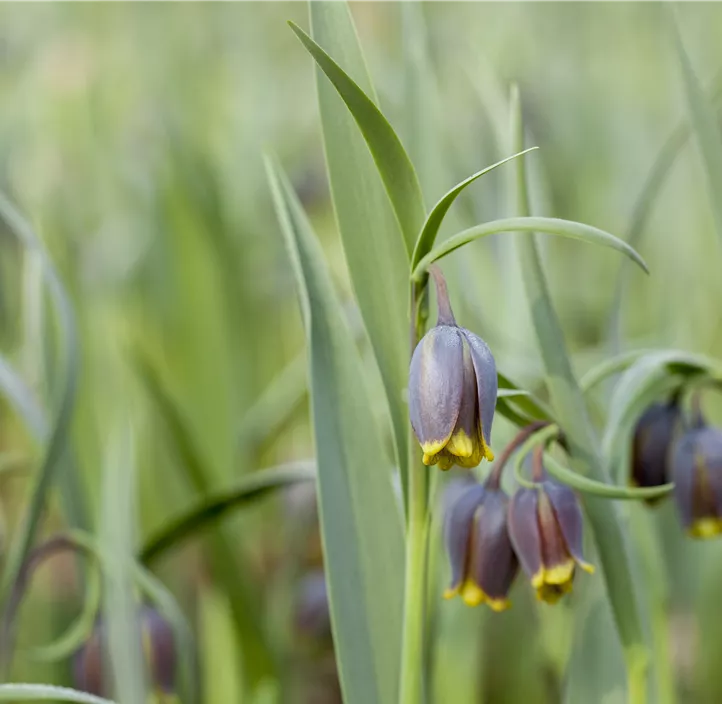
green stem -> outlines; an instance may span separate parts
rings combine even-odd
[[[399,695],[399,704],[421,704],[424,700],[423,674],[424,670],[424,629],[427,567],[428,509],[428,469],[422,464],[420,449],[413,432],[409,429],[408,456],[408,484],[409,496],[406,552],[403,632]],[[424,288],[412,285],[410,308],[411,332],[410,336],[411,354],[418,343],[422,329],[415,312]]]

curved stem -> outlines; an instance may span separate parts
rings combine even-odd
[[[424,700],[424,630],[426,591],[428,519],[428,469],[422,464],[420,448],[410,427],[408,447],[408,486],[409,496],[405,575],[404,610],[399,696],[400,704],[421,704]],[[410,313],[410,353],[414,350],[423,330],[417,323],[417,306],[423,292],[420,286],[414,285],[411,290]],[[438,280],[433,273],[438,287]]]
[[[529,437],[547,426],[551,425],[550,421],[536,421],[522,428],[506,447],[494,466],[487,480],[487,486],[492,489],[499,489],[502,474],[505,467],[512,454],[523,444],[527,441]]]

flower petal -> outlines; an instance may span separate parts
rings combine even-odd
[[[593,566],[586,562],[583,556],[583,516],[577,496],[572,489],[558,482],[548,480],[543,482],[542,487],[551,504],[559,527],[569,553],[582,568],[589,572],[594,572]]]
[[[463,375],[461,400],[459,414],[451,437],[445,448],[447,452],[460,458],[470,458],[480,451],[477,432],[478,422],[478,404],[475,372],[468,345],[462,344],[463,356],[462,371]],[[481,457],[479,457],[474,466],[479,464]]]
[[[679,415],[679,410],[676,404],[654,403],[646,410],[637,423],[633,440],[632,457],[632,480],[638,486],[646,487],[659,486],[667,482],[669,474],[669,452],[673,439]]]
[[[682,524],[685,529],[690,529],[694,519],[694,500],[696,467],[695,456],[696,441],[699,430],[692,430],[685,433],[677,442],[673,451],[671,467],[674,484],[674,496]]]
[[[538,493],[536,489],[521,488],[512,496],[509,506],[509,517],[508,528],[511,541],[520,563],[528,577],[532,578],[539,573],[542,568],[541,538],[537,516]]]
[[[541,543],[542,559],[544,570],[544,581],[553,584],[561,584],[571,579],[573,573],[574,563],[555,513],[552,503],[543,487],[538,496],[538,514],[539,528],[541,535]]]
[[[508,593],[518,570],[518,561],[510,540],[508,529],[508,498],[502,490],[487,490],[475,518],[470,550],[469,575],[485,594],[488,600],[500,603],[506,602]]]
[[[411,360],[408,393],[411,424],[425,454],[430,457],[439,453],[447,443],[455,427],[461,405],[463,377],[463,347],[462,338],[457,328],[449,326],[438,326],[431,329],[417,345]]]
[[[445,514],[444,539],[452,573],[450,590],[453,592],[460,587],[466,575],[470,540],[474,516],[484,497],[485,489],[481,484],[474,484],[464,491],[453,503]]]
[[[496,367],[494,358],[487,344],[479,337],[465,328],[460,328],[469,345],[477,382],[478,406],[479,417],[481,424],[482,435],[486,445],[491,446],[491,433],[497,398],[498,385]]]

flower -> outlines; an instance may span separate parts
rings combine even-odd
[[[677,424],[681,416],[677,401],[675,397],[668,403],[654,403],[642,415],[636,424],[633,441],[631,468],[631,480],[634,485],[642,487],[655,487],[668,483],[670,474],[669,454]],[[653,499],[647,503],[654,503],[659,499]]]
[[[437,465],[445,471],[455,464],[468,468],[477,466],[484,458],[491,461],[494,456],[490,448],[490,437],[497,396],[497,376],[494,358],[486,343],[478,336],[466,329],[457,325],[450,307],[445,281],[436,266],[429,269],[435,279],[439,311],[437,325],[428,332],[418,344],[412,356],[409,379],[409,408],[411,424],[423,450],[423,462],[427,465]]]
[[[166,693],[173,693],[176,670],[176,653],[173,632],[166,620],[152,607],[144,605],[139,610],[142,645],[150,675],[150,681],[154,689]],[[112,694],[104,676],[104,667],[106,631],[103,619],[99,618],[87,642],[75,655],[73,663],[73,675],[75,686],[79,690],[99,696],[111,696]]]
[[[553,604],[571,590],[576,565],[590,573],[594,571],[594,567],[585,561],[582,554],[582,530],[583,522],[581,510],[575,494],[569,487],[545,478],[534,488],[521,488],[512,497],[509,509],[509,528],[510,538],[522,567],[536,590],[538,599]]]
[[[722,533],[722,430],[706,425],[700,417],[693,427],[686,431],[674,446],[671,462],[672,477],[675,484],[674,493],[682,524],[692,537],[701,538],[710,538]]]
[[[493,611],[502,611],[509,607],[510,603],[507,595],[518,570],[518,562],[510,541],[507,526],[508,497],[495,481],[490,480],[485,485],[473,484],[461,490],[455,487],[456,495],[445,514],[445,541],[452,572],[451,586],[443,594],[448,599],[459,594],[467,605],[475,606],[485,602]]]

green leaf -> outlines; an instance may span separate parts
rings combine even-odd
[[[245,476],[231,488],[221,492],[215,492],[203,498],[176,518],[172,518],[158,531],[147,540],[140,552],[140,562],[147,564],[157,559],[167,551],[235,509],[251,503],[271,492],[304,481],[313,481],[315,477],[315,462],[298,462],[253,472]]]
[[[556,218],[536,217],[512,217],[493,221],[470,228],[449,238],[426,255],[413,270],[412,279],[417,282],[422,280],[430,264],[473,241],[489,235],[507,232],[539,232],[584,241],[614,249],[624,254],[640,266],[647,273],[647,267],[641,256],[627,244],[611,234],[592,226]]]
[[[404,396],[408,375],[408,285],[409,253],[425,216],[417,195],[412,198],[421,212],[414,219],[413,235],[406,243],[388,196],[368,148],[351,114],[334,87],[318,68],[317,87],[323,139],[333,205],[355,296],[382,379],[391,419],[398,465],[401,469],[402,487],[406,483],[407,440],[408,419]],[[309,3],[313,37],[330,52],[367,95],[373,96],[373,90],[348,6],[342,2]],[[404,159],[397,168],[404,169]],[[407,182],[416,178],[406,175]]]
[[[47,500],[47,496],[69,443],[71,421],[75,399],[79,363],[78,346],[75,317],[70,299],[54,266],[37,235],[4,194],[0,193],[0,216],[27,250],[36,253],[40,260],[47,287],[54,305],[63,342],[59,375],[58,404],[52,416],[42,463],[35,475],[31,495],[22,520],[10,548],[3,574],[0,595],[7,596],[33,543]]]
[[[674,29],[674,37],[682,74],[686,99],[691,122],[701,154],[706,175],[710,202],[718,235],[722,241],[722,200],[719,195],[722,191],[722,141],[717,124],[715,113],[701,87],[693,70],[688,56],[684,48],[676,23]]]
[[[553,415],[552,411],[547,404],[537,397],[529,392],[521,389],[517,384],[504,374],[497,372],[499,393],[498,398],[504,399],[504,402],[508,397],[517,406],[527,414],[532,421],[537,420],[553,420]]]
[[[106,633],[107,660],[114,686],[114,693],[121,702],[144,702],[147,692],[146,688],[145,665],[142,650],[137,647],[142,640],[132,571],[132,562],[134,553],[133,532],[136,520],[134,494],[135,472],[134,437],[129,426],[115,428],[116,432],[108,444],[104,461],[101,494],[101,507],[99,531],[99,548],[103,555],[112,555],[112,559],[104,562],[103,616]]]
[[[82,704],[114,704],[113,701],[64,687],[39,684],[2,684],[0,688],[0,701],[9,701],[13,702],[24,701],[44,701],[67,702]]]
[[[531,147],[495,163],[477,172],[455,186],[444,195],[433,207],[425,222],[416,242],[411,262],[413,269],[431,251],[444,217],[459,194],[468,186],[482,176],[510,161],[538,149],[538,147]]]
[[[400,648],[404,553],[401,514],[394,497],[391,469],[385,462],[378,428],[375,424],[358,353],[331,282],[319,244],[285,176],[269,158],[266,163],[270,187],[297,281],[307,335],[309,359],[312,414],[316,443],[319,506],[335,648],[345,703],[352,704],[390,704],[396,701]]]
[[[288,22],[291,28],[337,90],[356,122],[370,150],[385,186],[405,240],[407,251],[411,253],[423,223],[425,209],[419,181],[407,153],[393,129],[375,103],[349,75],[307,34],[293,22]],[[313,34],[330,47],[327,42],[326,27],[339,26],[337,18],[340,12],[348,13],[347,7],[334,14],[334,9],[314,9],[312,4],[311,11]],[[347,33],[347,39],[351,39],[351,35]]]
[[[670,483],[661,486],[640,488],[614,485],[594,480],[584,476],[565,467],[549,454],[545,452],[544,465],[549,474],[564,484],[583,493],[608,499],[627,500],[642,500],[664,496],[673,490],[674,484]],[[552,438],[558,435],[559,428],[553,425],[545,428],[534,434],[525,441],[518,450],[514,465],[514,473],[521,485],[532,487],[535,483],[524,478],[522,474],[522,468],[525,458],[539,445],[544,445]]]

